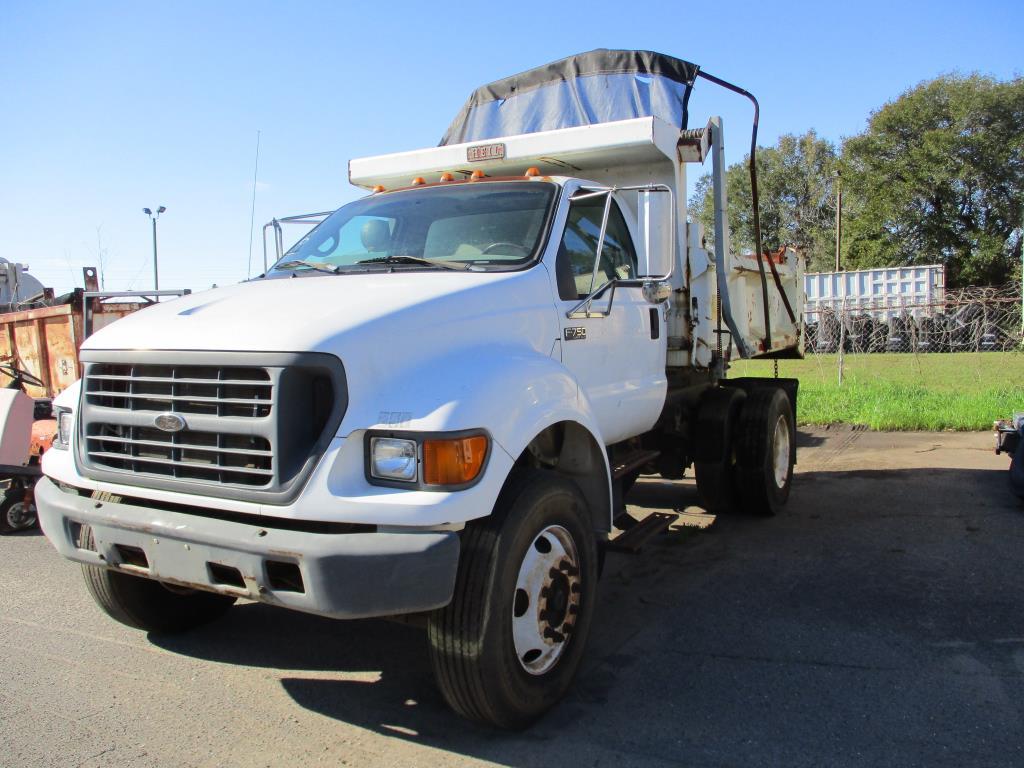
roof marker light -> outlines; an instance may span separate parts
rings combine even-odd
[[[378,184],[378,185],[373,186],[372,191],[374,194],[379,193],[386,191],[386,188],[382,185]]]
[[[418,186],[426,184],[424,177],[416,177],[411,181],[411,186]]]
[[[482,179],[486,177],[486,175],[483,170],[478,169],[473,171],[470,177],[470,181],[474,181]]]
[[[526,170],[525,175],[528,178],[532,178],[536,177],[540,175],[540,170],[536,167],[531,167]]]
[[[454,180],[453,174],[449,172],[443,172],[440,178],[440,182],[450,182]]]

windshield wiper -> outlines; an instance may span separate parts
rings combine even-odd
[[[395,263],[420,264],[454,270],[465,270],[469,269],[469,264],[462,262],[455,262],[421,257],[409,255],[387,255],[389,256],[377,257],[358,261],[357,264],[381,263]]]
[[[292,269],[300,267],[306,267],[333,274],[337,274],[339,270],[338,266],[327,264],[320,262],[315,262],[299,259],[285,262],[276,265],[273,269]]]

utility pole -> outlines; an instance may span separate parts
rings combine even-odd
[[[152,224],[153,254],[154,290],[159,290],[158,265],[157,236],[157,221],[160,215],[167,210],[165,206],[158,206],[155,215],[150,208],[144,208],[143,212],[150,217]]]
[[[835,266],[835,272],[841,271],[841,263],[840,259],[842,230],[842,194],[841,171],[835,170],[835,181],[837,192],[836,221],[835,227],[836,231]]]

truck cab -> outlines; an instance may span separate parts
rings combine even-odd
[[[432,666],[447,703],[464,716],[503,727],[524,727],[557,702],[570,684],[585,648],[605,546],[635,522],[626,514],[622,495],[641,473],[680,478],[691,465],[709,509],[774,514],[788,499],[794,456],[795,381],[726,378],[733,357],[799,355],[802,266],[795,252],[745,256],[731,252],[725,218],[721,120],[687,130],[684,107],[699,68],[671,57],[636,51],[593,51],[486,86],[474,93],[438,147],[350,161],[349,180],[369,193],[329,215],[255,279],[142,310],[96,333],[82,347],[83,378],[56,400],[59,431],[36,493],[42,527],[60,554],[82,563],[86,586],[103,610],[124,624],[152,631],[182,631],[223,614],[238,597],[332,617],[417,616],[426,624]],[[713,251],[685,213],[686,164],[707,159],[714,165],[717,217]]]

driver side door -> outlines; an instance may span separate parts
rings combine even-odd
[[[555,270],[562,337],[562,361],[574,375],[582,393],[592,405],[606,445],[648,431],[660,415],[667,385],[665,370],[666,339],[663,308],[646,302],[638,278],[637,253],[625,213],[614,195],[606,207],[607,196],[575,196],[570,205],[556,257]],[[611,281],[634,281],[610,287],[590,305],[589,312],[579,308],[580,301]],[[600,258],[595,258],[606,209],[605,235]]]

